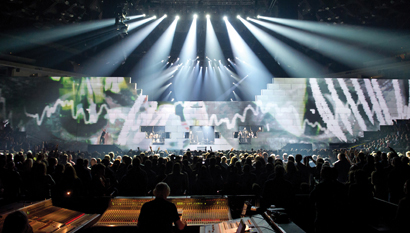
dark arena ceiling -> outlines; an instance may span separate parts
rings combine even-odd
[[[320,22],[330,25],[353,25],[359,31],[363,28],[376,28],[393,34],[405,32],[410,28],[410,1],[406,0],[182,0],[34,0],[2,0],[0,10],[0,36],[2,44],[0,48],[0,59],[3,65],[8,62],[23,64],[76,73],[80,75],[99,76],[129,76],[130,72],[170,25],[177,14],[181,18],[176,28],[170,54],[169,61],[174,62],[178,57],[191,24],[193,14],[198,14],[197,39],[197,51],[198,59],[203,65],[205,58],[204,47],[205,43],[206,23],[205,15],[209,14],[224,57],[229,58],[233,57],[226,27],[222,19],[225,14],[234,28],[274,77],[288,77],[292,76],[264,47],[236,16],[251,17],[264,16]],[[154,29],[126,59],[108,60],[104,64],[122,63],[116,70],[108,74],[87,72],[85,65],[88,61],[102,59],[98,55],[103,48],[122,41],[125,35],[118,34],[114,20],[120,13],[124,13],[125,17],[144,14],[146,17],[168,15],[166,19]],[[359,64],[355,67],[336,61],[332,56],[326,55],[311,47],[299,43],[275,32],[263,29],[268,33],[322,66],[324,77],[344,73],[355,77],[362,74],[351,71],[367,65]],[[72,25],[98,21],[112,18],[112,29],[96,30],[91,33],[86,32],[66,38],[43,43],[37,40],[33,41],[31,35],[35,33],[62,33],[54,30]],[[409,48],[405,45],[386,40],[379,43],[390,43],[390,47],[394,47],[387,54],[372,48],[373,52],[381,54],[391,62],[405,62],[409,60]],[[7,47],[7,41],[19,41],[23,44],[31,44],[27,48]],[[6,69],[2,69],[1,76],[11,75]],[[384,61],[365,61],[369,63],[380,64]],[[110,34],[114,34],[103,41],[99,39]],[[127,36],[140,32],[134,29]],[[404,76],[396,73],[390,78]],[[366,43],[359,46],[366,49]],[[376,43],[372,39],[369,43]]]

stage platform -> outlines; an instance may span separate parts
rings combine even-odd
[[[123,150],[116,145],[112,144],[110,145],[88,145],[88,152],[92,153],[93,152],[105,153],[121,151]]]

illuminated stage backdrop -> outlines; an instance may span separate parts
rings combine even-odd
[[[26,132],[29,138],[35,142],[55,140],[69,144],[80,146],[99,143],[102,130],[107,129],[106,144],[115,144],[124,149],[148,148],[155,140],[148,138],[145,128],[149,126],[164,126],[166,131],[161,128],[161,148],[174,149],[189,148],[194,150],[198,147],[211,146],[215,149],[246,148],[278,149],[289,143],[311,143],[316,147],[325,147],[329,143],[352,142],[365,131],[379,130],[379,125],[391,125],[393,119],[406,119],[410,117],[409,98],[409,81],[393,79],[358,79],[274,78],[253,102],[166,102],[148,101],[148,96],[137,95],[136,84],[130,83],[130,78],[96,77],[75,78],[71,77],[31,78],[13,78],[1,78],[0,112],[2,120],[8,120],[13,128]],[[219,135],[213,139],[212,145],[192,144],[188,136],[191,126],[213,126],[215,133]],[[239,143],[238,132],[240,126],[255,126],[263,128],[250,143]]]

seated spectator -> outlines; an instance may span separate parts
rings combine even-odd
[[[372,172],[371,177],[371,182],[373,186],[374,190],[374,197],[384,200],[388,201],[388,191],[387,176],[382,163],[376,163],[375,167],[375,171]]]
[[[169,186],[163,182],[159,182],[156,186],[153,192],[155,196],[154,200],[143,204],[138,220],[138,226],[139,230],[143,233],[154,232],[169,233],[173,232],[172,227],[173,222],[178,229],[178,230],[182,230],[186,227],[186,222],[180,220],[176,206],[172,203],[167,201],[167,197],[168,197],[171,191]]]
[[[323,167],[321,173],[322,180],[314,189],[310,194],[310,199],[314,204],[316,209],[315,230],[318,233],[325,232],[323,233],[334,232],[348,232],[345,227],[349,225],[347,222],[348,219],[347,214],[347,198],[345,186],[336,180],[335,174],[330,167]]]
[[[342,183],[346,183],[348,180],[348,175],[351,165],[349,161],[347,159],[345,154],[343,153],[339,153],[338,156],[338,161],[334,163],[334,168],[337,170],[338,174],[337,181],[341,182]]]
[[[36,163],[36,166],[33,166],[32,175],[29,187],[29,196],[30,194],[32,200],[43,200],[49,198],[50,198],[50,190],[55,184],[55,183],[52,177],[48,174],[47,175],[46,165],[42,162],[38,162],[40,163]]]
[[[408,231],[408,221],[410,218],[410,193],[409,188],[410,190],[409,184],[410,186],[410,180],[407,180],[404,186],[405,197],[400,200],[398,205],[396,217],[396,227],[399,233],[400,232],[404,232]]]
[[[22,211],[19,210],[12,213],[8,214],[4,221],[3,226],[2,233],[33,233],[33,229],[29,223],[27,215]]]
[[[366,172],[361,169],[354,171],[355,183],[350,184],[348,192],[348,197],[350,205],[351,214],[353,222],[356,228],[362,227],[368,222],[371,211],[372,204],[373,198],[373,188],[369,181],[367,177]]]
[[[147,173],[143,170],[141,168],[140,159],[136,156],[132,161],[132,168],[128,172],[122,179],[120,183],[120,190],[119,190],[121,195],[132,196],[146,196],[148,189],[147,191],[148,180]]]
[[[180,163],[175,163],[173,167],[172,173],[168,175],[167,176],[164,181],[166,183],[170,186],[171,190],[171,195],[177,196],[184,195],[185,195],[188,188],[189,187],[188,178],[185,173],[181,173],[181,168]]]
[[[290,214],[293,209],[293,204],[295,193],[291,183],[284,178],[285,170],[282,165],[277,165],[274,169],[275,177],[272,179],[267,181],[264,186],[263,193],[263,199],[264,207],[269,207],[270,205],[274,205],[278,207],[282,207],[286,209]]]
[[[55,194],[53,197],[61,199],[69,199],[74,200],[79,198],[84,195],[84,188],[81,179],[77,176],[76,171],[72,165],[68,163],[69,164],[66,164],[64,173],[61,179],[56,185],[54,194]]]
[[[107,181],[105,177],[105,166],[100,163],[95,165],[92,168],[92,180],[90,184],[90,189],[89,189],[91,197],[92,196],[98,196],[96,197],[109,195],[108,191],[110,187],[110,185]]]
[[[252,187],[255,182],[256,184],[257,179],[256,175],[252,173],[251,172],[251,167],[249,164],[245,164],[245,165],[243,168],[243,174],[240,176],[239,181],[241,183],[242,189],[242,193],[245,194],[251,194],[252,192]]]

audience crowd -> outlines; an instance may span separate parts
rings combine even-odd
[[[408,124],[398,127],[397,131],[383,138],[365,144],[362,149],[312,150],[266,151],[262,150],[240,151],[234,149],[227,151],[188,151],[152,151],[131,150],[124,154],[120,152],[98,153],[59,151],[57,146],[51,150],[46,150],[43,145],[41,150],[0,154],[0,194],[4,201],[11,202],[23,199],[42,200],[49,198],[75,200],[79,198],[111,196],[142,196],[153,195],[152,191],[157,183],[164,182],[171,187],[171,196],[198,195],[254,195],[261,198],[262,207],[266,208],[272,205],[285,208],[291,216],[296,210],[295,195],[309,195],[309,199],[316,209],[315,232],[328,232],[329,227],[339,226],[340,231],[345,230],[342,223],[350,222],[359,226],[368,220],[366,216],[370,216],[373,197],[399,205],[397,219],[409,219],[409,194],[407,186],[410,177],[409,152],[398,153],[391,147],[406,148]]]

